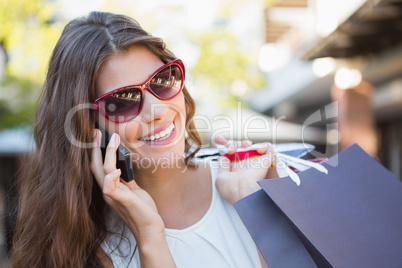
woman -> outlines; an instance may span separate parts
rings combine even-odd
[[[93,11],[88,17],[74,20],[66,26],[52,54],[43,93],[37,110],[34,131],[36,151],[20,184],[19,214],[11,261],[15,267],[158,267],[257,267],[261,265],[257,250],[231,203],[258,189],[255,181],[266,177],[268,168],[236,170],[234,166],[224,165],[222,157],[218,178],[218,168],[197,164],[191,160],[196,151],[190,151],[191,145],[200,145],[201,141],[192,121],[195,105],[184,85],[184,66],[165,46],[161,39],[150,36],[133,20],[124,16]],[[116,169],[116,147],[122,142],[133,155],[135,181],[127,182],[120,179],[120,170]],[[103,162],[100,147],[102,133],[94,128],[96,124],[113,134]],[[83,109],[87,103],[94,103],[97,109]],[[217,138],[217,143],[228,144],[223,138]],[[243,177],[245,171],[253,174]],[[266,147],[259,152],[268,152]]]

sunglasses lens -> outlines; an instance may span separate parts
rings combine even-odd
[[[104,100],[105,111],[108,117],[117,122],[125,122],[130,120],[136,116],[139,112],[141,107],[141,102],[142,96],[140,90],[133,88],[129,88],[117,92],[111,95]]]
[[[176,65],[170,65],[159,72],[151,79],[150,83],[150,87],[155,94],[162,99],[169,99],[175,96],[182,88],[183,83],[183,79],[182,74],[180,68]]]

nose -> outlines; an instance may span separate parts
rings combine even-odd
[[[166,117],[168,110],[167,102],[159,99],[147,90],[144,90],[143,93],[144,98],[143,102],[143,106],[140,114],[138,115],[141,117],[145,120],[146,123],[149,123],[154,120],[162,120]]]

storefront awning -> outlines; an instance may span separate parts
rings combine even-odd
[[[341,24],[329,35],[321,39],[302,56],[302,60],[311,60],[323,57],[346,58],[350,58],[358,56],[369,56],[383,51],[402,43],[402,0],[368,0],[347,19]]]

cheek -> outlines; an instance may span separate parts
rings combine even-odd
[[[141,124],[135,120],[134,120],[127,123],[118,125],[118,132],[123,142],[124,143],[130,147],[131,145],[135,146],[135,144],[139,142],[138,139],[139,133],[141,128]]]
[[[184,123],[187,117],[185,101],[185,98],[183,92],[180,93],[180,94],[173,99],[171,103],[173,104],[177,113],[177,117],[180,118],[183,123]]]
[[[183,144],[184,144],[185,131],[187,114],[186,113],[185,99],[183,93],[181,93],[175,98],[173,103],[176,108],[176,123],[178,126],[178,139],[182,140]]]
[[[185,97],[182,91],[179,95],[180,96],[179,101],[180,102],[179,105],[181,108],[181,109],[186,116],[186,108],[185,101]]]
[[[131,152],[138,155],[139,158],[146,157],[150,155],[157,155],[161,154],[163,155],[169,152],[175,155],[181,155],[184,153],[185,145],[184,138],[186,114],[186,108],[184,95],[182,92],[174,98],[170,100],[166,103],[169,110],[168,115],[174,115],[176,119],[176,124],[178,133],[177,140],[174,145],[167,150],[163,149],[159,150],[148,145],[145,145],[142,141],[138,141],[138,139],[141,135],[142,127],[142,121],[135,119],[125,124],[119,124],[118,127],[119,127],[118,132],[120,135],[122,140]],[[144,129],[149,129],[145,124]]]

